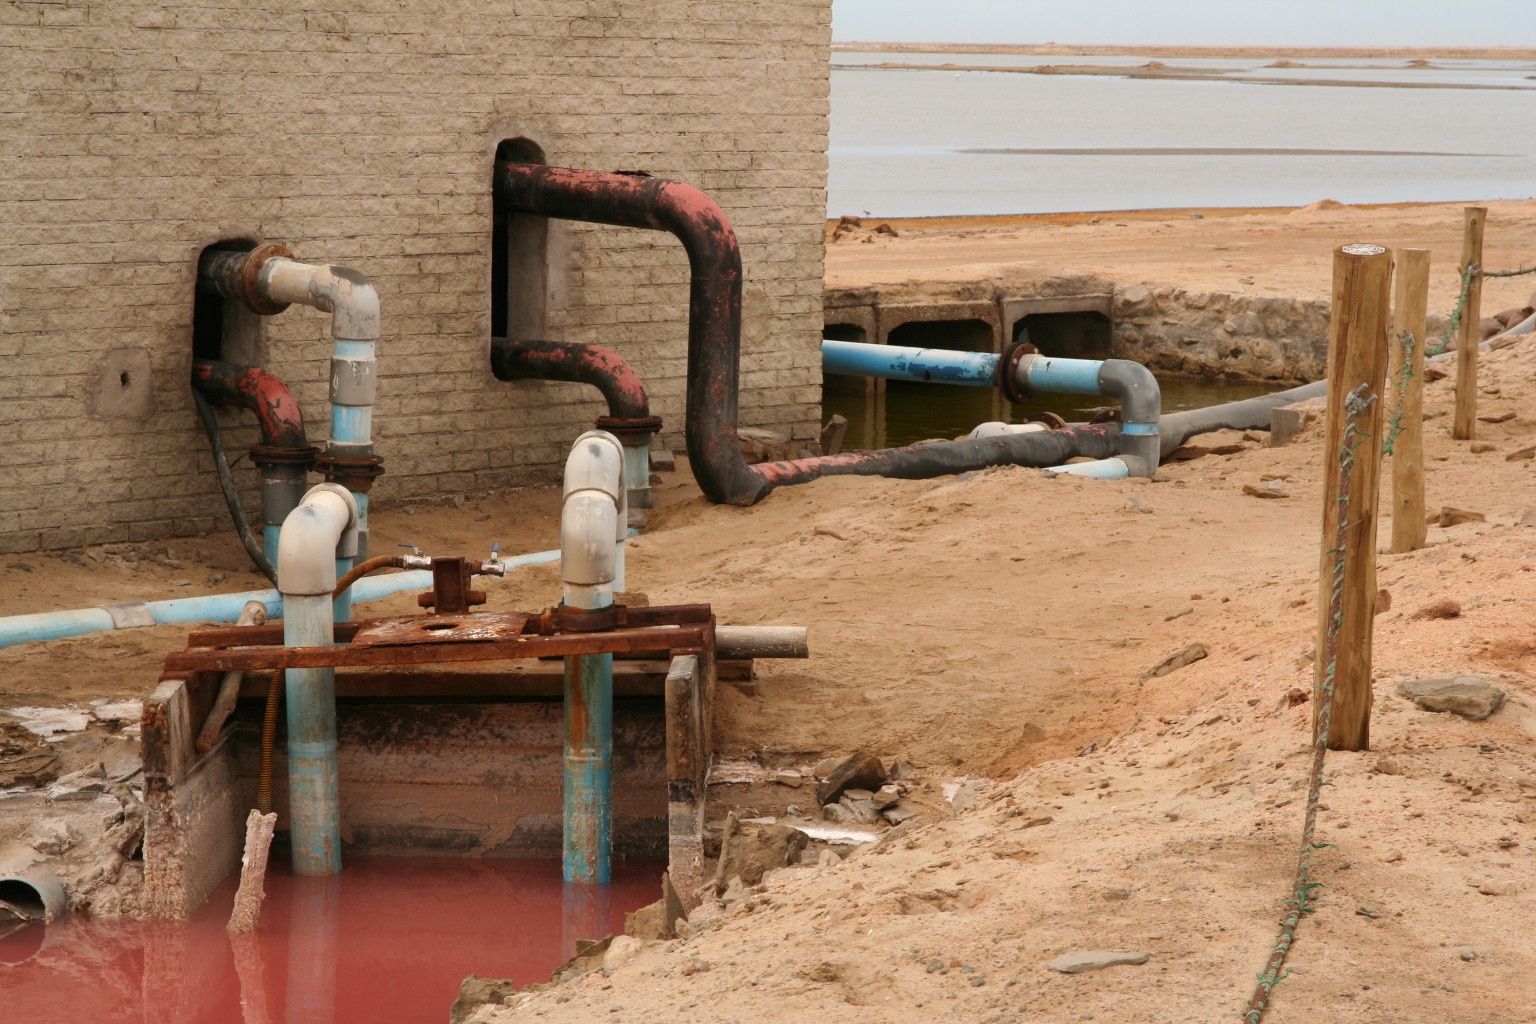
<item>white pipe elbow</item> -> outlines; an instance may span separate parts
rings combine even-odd
[[[278,583],[280,592],[285,596],[330,595],[337,584],[335,559],[356,556],[359,512],[356,500],[347,489],[337,484],[323,483],[309,490],[299,505],[285,519],[280,530],[278,552]]]
[[[593,429],[577,437],[565,466],[563,492],[567,499],[579,491],[592,490],[607,495],[613,502],[618,512],[618,520],[613,537],[613,541],[623,541],[627,534],[627,494],[624,447],[612,433]]]
[[[614,539],[616,524],[621,523],[617,507],[611,496],[594,490],[584,490],[568,495],[563,507],[561,526],[561,581],[568,585],[587,587],[613,583],[617,570],[617,546]]]
[[[340,340],[375,341],[380,337],[380,307],[377,291],[365,275],[348,267],[311,265],[275,256],[263,263],[258,280],[258,287],[267,298],[278,303],[298,303],[331,312],[333,337]]]

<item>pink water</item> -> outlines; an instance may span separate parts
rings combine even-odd
[[[445,1021],[465,975],[512,979],[520,985],[543,981],[572,953],[576,939],[622,932],[624,913],[659,898],[660,862],[616,866],[614,884],[601,890],[565,890],[558,863],[355,857],[338,879],[309,879],[278,872],[275,858],[256,942],[234,945],[224,931],[235,887],[233,878],[218,890],[193,921],[185,923],[98,922],[83,918],[66,919],[43,931],[35,926],[0,941],[0,1020],[7,1024],[300,1024],[438,1024]]]

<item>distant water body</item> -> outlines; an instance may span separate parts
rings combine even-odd
[[[1208,73],[1201,80],[1008,72],[981,68],[1084,65],[1135,68],[1150,57],[1070,57],[1005,54],[837,53],[833,55],[828,213],[900,217],[1009,214],[1193,207],[1299,206],[1326,198],[1348,203],[1510,199],[1536,196],[1536,61],[1437,60],[1426,69],[1391,60],[1305,59],[1305,67],[1269,67],[1267,59],[1158,57],[1171,73]],[[870,67],[885,64],[952,65],[939,70]]]

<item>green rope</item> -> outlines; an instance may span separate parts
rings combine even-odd
[[[1327,748],[1339,651],[1339,637],[1343,616],[1343,581],[1351,495],[1350,491],[1356,450],[1368,436],[1359,431],[1359,419],[1376,399],[1368,395],[1369,385],[1361,384],[1345,398],[1346,421],[1340,448],[1335,545],[1328,553],[1332,561],[1329,618],[1325,647],[1325,668],[1319,690],[1319,700],[1313,747],[1313,758],[1302,837],[1290,898],[1284,902],[1290,909],[1282,921],[1277,939],[1264,971],[1257,975],[1257,986],[1242,1016],[1243,1024],[1261,1024],[1273,987],[1289,975],[1281,973],[1302,915],[1316,910],[1310,901],[1314,891],[1322,884],[1310,880],[1312,851],[1330,845],[1316,842],[1314,836]]]
[[[1483,277],[1494,277],[1498,278],[1519,276],[1531,273],[1536,273],[1536,266],[1532,266],[1502,271],[1483,271]]]
[[[1485,271],[1475,264],[1469,264],[1463,271],[1460,291],[1446,329],[1438,345],[1426,351],[1426,357],[1434,356],[1443,352],[1449,347],[1464,314],[1469,295],[1471,281],[1474,277],[1497,278],[1513,277],[1536,272],[1536,266],[1524,267],[1500,271]]]
[[[1463,271],[1460,290],[1446,329],[1438,345],[1431,349],[1426,349],[1426,357],[1431,357],[1442,353],[1449,347],[1463,316],[1468,301],[1471,281],[1478,275],[1480,268],[1475,264],[1468,264]]]
[[[1394,399],[1394,406],[1386,428],[1386,435],[1382,444],[1382,455],[1393,455],[1395,442],[1404,430],[1403,418],[1408,384],[1414,378],[1413,369],[1413,356],[1416,340],[1411,332],[1403,329],[1400,333],[1399,343],[1401,348],[1401,371],[1398,379],[1393,381]]]

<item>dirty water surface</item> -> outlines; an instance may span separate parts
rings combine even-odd
[[[229,878],[191,922],[96,921],[69,917],[45,929],[34,926],[0,939],[0,1019],[7,1024],[195,1022],[382,1024],[444,1020],[465,976],[513,979],[520,986],[548,980],[553,970],[574,952],[575,939],[622,933],[625,913],[653,901],[659,889],[661,862],[617,864],[611,887],[566,891],[557,862],[493,861],[405,858],[355,858],[336,879],[298,878],[279,866],[274,857],[259,929],[251,941],[224,932],[238,878]]]

